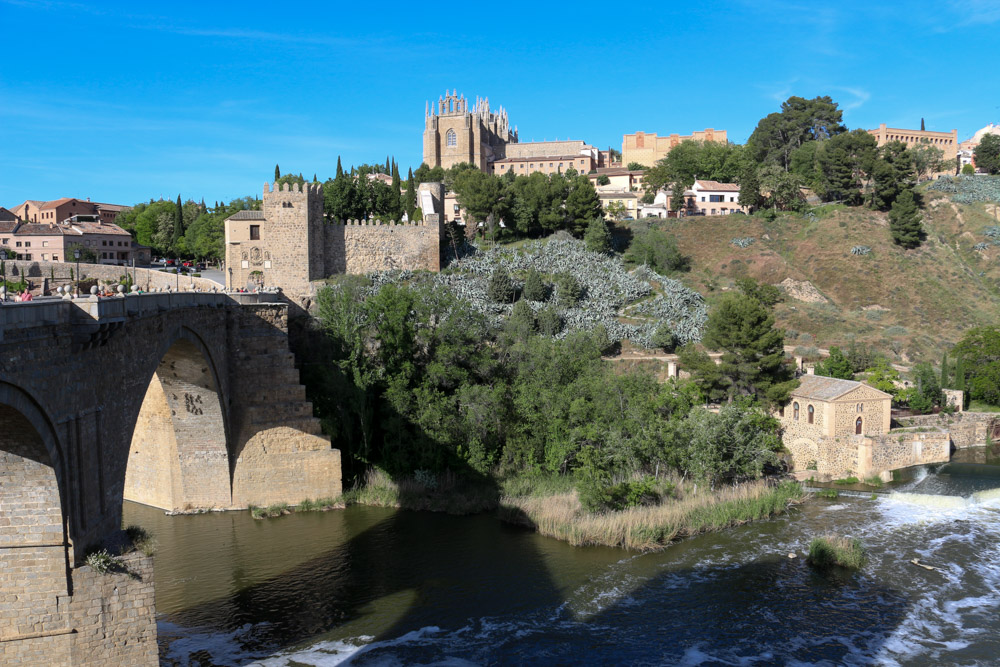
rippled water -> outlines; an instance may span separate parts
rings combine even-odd
[[[158,510],[129,504],[126,520],[150,527],[159,542],[155,565],[162,663],[169,665],[215,665],[578,664],[792,665],[879,664],[894,665],[997,664],[1000,646],[1000,502],[991,498],[947,506],[925,504],[919,485],[951,474],[957,481],[936,490],[976,492],[990,471],[955,468],[938,476],[933,469],[893,495],[812,502],[781,518],[680,542],[663,552],[642,555],[606,548],[574,548],[484,516],[458,517],[361,507],[254,522],[245,512],[167,518]],[[804,551],[812,537],[829,530],[861,538],[871,559],[861,574],[817,574],[805,565]],[[915,557],[937,569],[929,572],[908,562]]]

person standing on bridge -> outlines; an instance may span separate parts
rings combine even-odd
[[[26,287],[19,297],[19,302],[29,302],[33,300],[33,298],[31,294]]]

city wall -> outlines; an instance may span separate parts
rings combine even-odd
[[[326,275],[339,273],[362,274],[374,271],[401,269],[440,271],[440,230],[438,222],[384,223],[378,220],[369,222],[355,220],[325,225],[325,243]]]

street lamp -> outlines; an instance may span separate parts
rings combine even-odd
[[[74,256],[76,263],[76,296],[79,297],[79,284],[80,280],[79,265],[80,255],[81,255],[79,247],[74,248]]]
[[[232,275],[233,271],[231,267],[228,268],[229,282],[229,290],[232,290]]]
[[[5,261],[7,258],[7,253],[6,249],[0,249],[0,284],[3,288],[2,299],[5,303],[6,299],[6,280]]]

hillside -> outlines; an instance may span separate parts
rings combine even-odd
[[[955,204],[944,193],[925,191],[925,224],[927,239],[920,249],[905,251],[891,243],[886,214],[831,205],[813,209],[812,214],[780,216],[773,222],[740,216],[690,218],[656,223],[676,236],[681,250],[692,257],[692,270],[682,280],[709,298],[731,287],[733,279],[746,276],[776,285],[788,279],[810,282],[826,300],[810,303],[787,296],[777,309],[778,323],[789,330],[788,343],[806,348],[846,345],[851,337],[876,346],[903,363],[922,360],[937,362],[948,345],[958,341],[967,328],[1000,322],[1000,247],[991,245],[983,251],[972,247],[985,240],[984,229],[999,222],[997,204]],[[733,245],[733,238],[755,238],[746,249]],[[870,246],[869,255],[852,255],[852,246]]]

